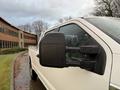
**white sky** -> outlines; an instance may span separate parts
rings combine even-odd
[[[67,16],[77,17],[89,15],[88,14],[93,11],[94,4],[94,0],[0,0],[0,16],[7,20],[12,24],[15,25],[19,25],[35,21],[36,20],[41,19],[41,18],[49,23],[53,23],[52,24],[60,18]]]

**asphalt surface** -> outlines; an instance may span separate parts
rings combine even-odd
[[[39,79],[36,80],[38,81],[35,81],[31,80],[30,73],[29,63],[28,54],[26,53],[22,53],[22,54],[18,56],[14,64],[14,90],[47,90],[45,88]]]

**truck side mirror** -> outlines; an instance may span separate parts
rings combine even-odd
[[[55,33],[47,33],[42,39],[39,45],[39,61],[41,65],[49,67],[58,67],[58,68],[66,66],[65,53],[65,38],[63,33],[53,32]]]

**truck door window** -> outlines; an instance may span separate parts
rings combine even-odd
[[[120,89],[118,89],[112,86],[111,87],[110,85],[109,90],[120,90]]]
[[[46,34],[52,32],[50,33],[54,32],[58,32],[59,28],[54,28],[56,29],[53,29],[47,32]]]
[[[98,72],[100,71],[99,69],[104,69],[105,63],[105,61],[101,60],[102,62],[99,61],[99,59],[102,57],[97,57],[97,54],[96,56],[87,54],[80,53],[79,50],[81,46],[89,46],[91,45],[100,47],[100,45],[87,33],[79,26],[75,24],[69,24],[61,27],[60,28],[59,32],[64,33],[66,42],[66,48],[72,48],[72,50],[68,50],[66,53],[66,59],[67,63],[72,65],[77,64],[79,67],[80,65],[79,61],[80,62],[82,60],[87,60],[95,62],[94,64],[86,66],[87,67],[83,69],[86,69],[100,74],[103,74],[104,70],[102,70],[102,73]],[[101,65],[97,64],[96,61],[97,58],[97,62],[101,63]],[[91,52],[90,50],[89,52]],[[104,59],[103,57],[102,59]]]

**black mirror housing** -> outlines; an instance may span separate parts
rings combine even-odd
[[[59,68],[64,67],[66,66],[65,53],[65,38],[63,33],[53,32],[55,33],[47,33],[42,39],[39,45],[39,61],[42,66],[51,67],[55,67]]]

